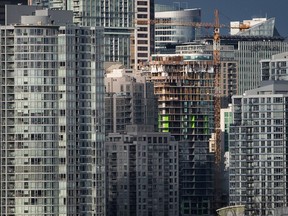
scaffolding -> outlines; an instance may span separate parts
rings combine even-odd
[[[160,132],[170,132],[177,140],[181,142],[180,147],[181,148],[180,175],[181,200],[180,201],[182,215],[192,215],[213,214],[213,177],[213,153],[209,153],[209,139],[214,130],[214,75],[212,58],[205,60],[201,60],[201,54],[187,54],[183,55],[155,55],[150,62],[150,79],[154,84],[154,92],[158,98],[158,127]]]

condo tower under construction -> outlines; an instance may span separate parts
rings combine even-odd
[[[179,163],[180,170],[179,174],[180,184],[180,209],[181,215],[211,215],[213,208],[213,167],[214,155],[209,150],[209,139],[214,129],[214,79],[212,55],[208,54],[194,54],[153,55],[150,64],[150,78],[154,85],[154,91],[158,98],[158,127],[160,132],[170,132],[179,143]]]

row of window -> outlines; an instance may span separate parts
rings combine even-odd
[[[264,97],[262,98],[244,98],[243,100],[244,104],[251,103],[249,104],[262,103],[270,103],[271,105],[271,102],[276,103],[283,103],[283,99],[285,98],[281,97]]]
[[[28,27],[30,28],[25,29],[27,28],[19,28],[15,29],[15,34],[18,36],[26,35],[43,36],[43,35],[48,36],[55,35],[55,33],[59,30],[51,28],[44,29],[46,28],[36,28]]]

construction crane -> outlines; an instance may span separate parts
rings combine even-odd
[[[173,26],[185,26],[199,28],[213,28],[213,55],[214,79],[214,136],[213,134],[215,149],[215,209],[220,208],[221,198],[221,136],[220,121],[221,99],[221,95],[220,80],[221,76],[220,71],[220,63],[221,65],[220,52],[221,48],[220,43],[220,28],[237,29],[241,31],[245,30],[250,28],[250,26],[246,24],[241,24],[238,26],[231,26],[220,24],[219,19],[219,13],[217,9],[213,12],[215,17],[214,23],[194,22],[176,21],[169,18],[165,19],[146,20],[142,19],[135,21],[139,25],[155,25],[157,24]]]
[[[221,180],[220,174],[221,176],[221,136],[220,119],[221,103],[220,80],[220,60],[221,62],[220,55],[220,31],[219,14],[218,10],[215,10],[214,15],[215,15],[215,19],[213,35],[213,56],[214,78],[214,122],[215,144],[214,142],[215,148],[215,177],[214,175],[215,181],[215,209],[222,207],[221,204],[221,188],[220,184]]]
[[[212,23],[202,22],[196,22],[184,21],[180,21],[174,20],[170,18],[162,18],[158,19],[151,20],[143,19],[136,19],[136,21],[135,23],[139,25],[157,25],[157,24],[173,26],[183,26],[199,28],[215,28],[215,26],[216,22]],[[232,26],[224,24],[220,24],[219,21],[219,13],[217,9],[215,9],[214,14],[215,18],[215,22],[217,18],[218,19],[219,29],[221,28],[234,29],[238,29],[241,31],[243,31],[250,28],[250,25],[242,23],[239,24],[239,26]]]

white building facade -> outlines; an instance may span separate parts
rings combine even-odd
[[[245,205],[245,215],[274,215],[274,208],[287,206],[287,145],[287,122],[288,94],[287,81],[268,81],[258,88],[248,91],[242,96],[234,96],[232,109],[233,111],[233,122],[230,128],[229,145],[230,156],[229,177],[229,193],[230,205]]]
[[[288,52],[284,52],[279,54],[273,55],[271,59],[266,59],[260,60],[261,68],[261,76],[263,81],[268,80],[288,80]]]

